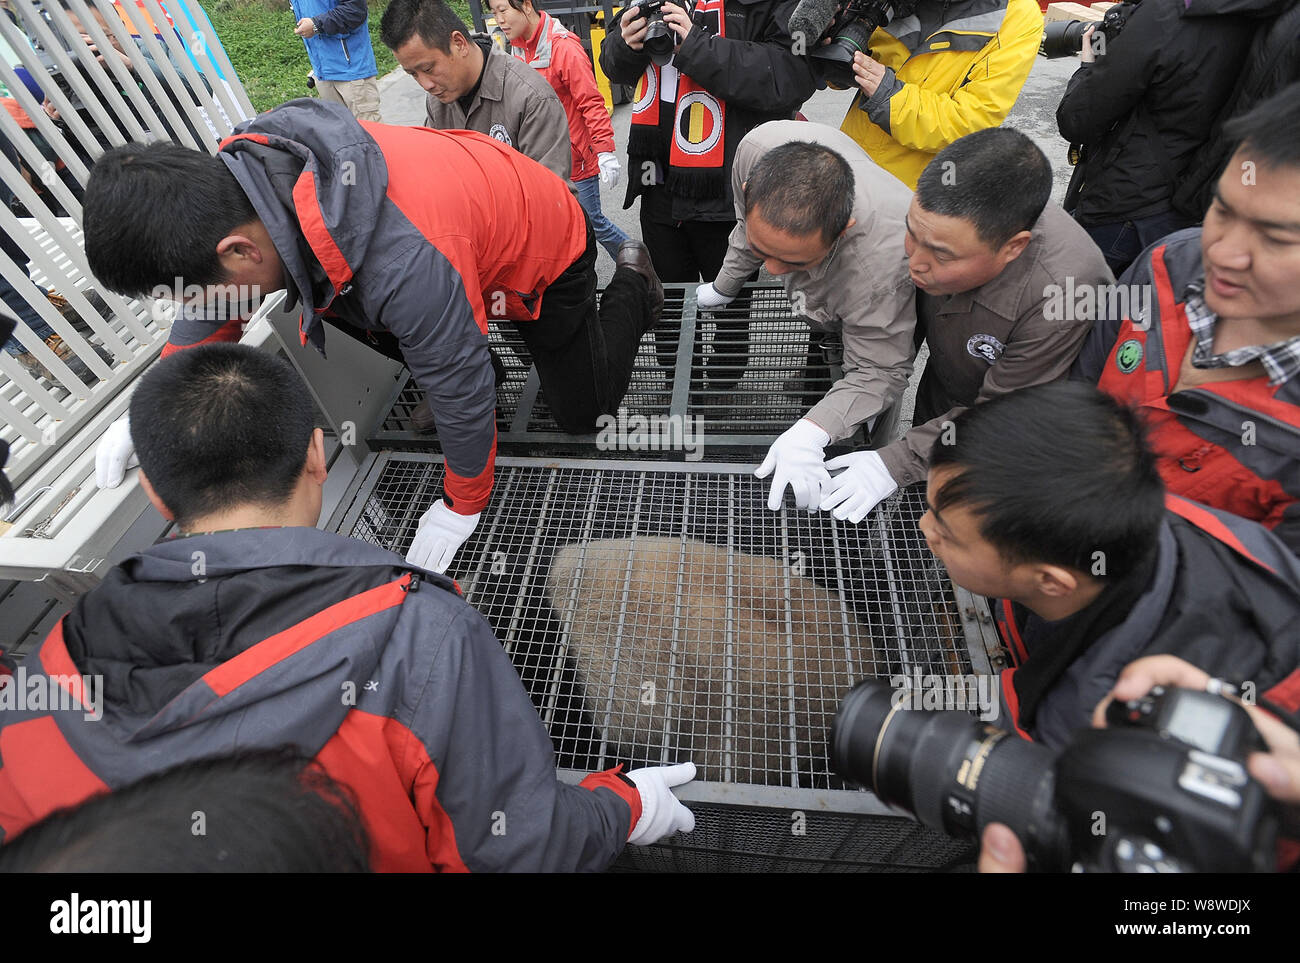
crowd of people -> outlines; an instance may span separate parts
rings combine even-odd
[[[1002,126],[1030,72],[1043,26],[1032,0],[927,1],[875,31],[839,130],[796,116],[823,79],[789,34],[790,0],[663,2],[672,57],[651,56],[644,5],[630,4],[610,22],[598,62],[610,81],[634,87],[628,143],[620,150],[582,43],[534,0],[491,0],[510,51],[472,32],[442,0],[391,0],[379,25],[383,41],[428,95],[425,127],[382,125],[362,92],[291,101],[245,123],[212,154],[164,141],[103,150],[84,189],[85,253],[99,285],[135,297],[180,278],[208,292],[179,314],[168,344],[97,453],[100,487],[117,485],[134,458],[147,496],[181,533],[124,562],[76,605],[27,663],[42,672],[102,675],[108,725],[37,709],[0,718],[0,830],[7,841],[57,810],[182,765],[178,787],[206,775],[202,760],[230,753],[296,748],[267,781],[315,766],[349,791],[360,826],[321,829],[360,841],[374,870],[604,869],[627,843],[648,844],[694,824],[671,790],[694,777],[691,761],[557,782],[550,741],[500,644],[446,574],[490,503],[495,473],[497,363],[488,349],[489,324],[513,324],[529,350],[550,409],[564,432],[588,434],[623,401],[641,339],[653,336],[660,365],[676,364],[678,332],[662,321],[663,281],[694,283],[702,312],[728,307],[763,270],[780,281],[811,336],[842,342],[842,377],[772,444],[758,468],[772,512],[794,507],[858,525],[900,487],[925,485],[924,539],[956,585],[989,599],[1012,664],[1001,675],[1002,721],[1020,735],[1058,749],[1112,693],[1129,699],[1137,684],[1246,680],[1283,711],[1300,710],[1300,102],[1296,57],[1273,57],[1266,77],[1240,64],[1270,53],[1294,3],[1220,15],[1197,0],[1145,0],[1104,45],[1089,36],[1056,116],[1079,161],[1065,206],[1052,203],[1052,163],[1029,136]],[[228,288],[265,293],[285,288],[299,310],[303,351],[347,335],[405,363],[426,399],[415,421],[436,430],[447,461],[443,493],[423,515],[406,557],[317,529],[326,459],[307,391],[288,364],[234,343],[246,318],[208,310],[208,300]],[[873,426],[903,398],[920,346],[929,348],[910,429],[876,446],[827,459],[827,448]],[[1251,767],[1278,800],[1300,799],[1295,733],[1266,718],[1269,747]],[[626,173],[642,236],[629,240],[600,210],[600,190]],[[735,367],[706,373],[710,386],[732,386],[745,374],[748,320],[716,321]],[[343,1],[333,13],[299,5],[306,43],[360,29]],[[13,858],[21,867],[56,866],[67,820]],[[993,828],[985,868],[1019,868],[1015,839]],[[597,299],[597,246],[617,267]],[[1209,185],[1196,164],[1212,148],[1222,155]]]

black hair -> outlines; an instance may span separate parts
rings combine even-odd
[[[950,438],[941,435],[931,450],[930,469],[951,468],[961,471],[931,494],[931,506],[940,514],[950,506],[966,506],[979,520],[980,533],[1009,563],[1052,563],[1108,579],[1122,580],[1154,546],[1164,512],[1164,486],[1138,414],[1088,383],[1060,381],[1022,389],[967,409],[955,418]],[[1104,561],[1104,571],[1096,571],[1096,561]]]
[[[160,285],[170,288],[219,284],[227,280],[215,248],[233,229],[258,219],[254,207],[222,160],[203,152],[164,141],[146,145],[132,143],[107,150],[92,167],[83,205],[85,250],[91,271],[105,287],[131,297],[143,295]]]
[[[1223,132],[1226,138],[1237,145],[1233,153],[1246,151],[1269,167],[1300,166],[1300,81],[1284,88],[1243,115],[1233,118],[1224,125]]]
[[[763,219],[774,228],[795,236],[805,236],[817,230],[827,244],[832,243],[845,229],[851,217],[855,196],[855,179],[849,163],[835,151],[821,144],[795,141],[772,148],[755,164],[746,180],[744,195],[746,217],[759,208]]]
[[[243,504],[274,506],[287,500],[303,471],[314,427],[314,409],[309,393],[295,370],[286,361],[248,346],[221,343],[188,348],[163,359],[144,375],[130,400],[130,430],[142,470],[181,528],[204,516]]]
[[[369,842],[351,793],[291,746],[186,762],[146,777],[123,788],[49,815],[0,849],[0,872],[369,872]]]
[[[1021,231],[1030,230],[1041,215],[1051,195],[1053,176],[1050,163],[1040,148],[1026,135],[1014,129],[1002,127],[982,130],[962,137],[940,151],[928,164],[918,179],[916,198],[922,208],[930,213],[969,220],[983,242],[996,250]]]
[[[392,0],[383,14],[380,25],[381,39],[386,46],[395,51],[417,34],[425,44],[444,53],[450,53],[452,32],[459,32],[466,38],[470,37],[470,30],[444,0]]]
[[[524,13],[524,4],[528,3],[532,8],[535,13],[540,13],[542,9],[542,0],[507,0],[508,4],[513,8]]]

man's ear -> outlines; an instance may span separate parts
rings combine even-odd
[[[851,217],[847,223],[844,229],[839,236],[842,237],[850,229],[856,224],[856,218]]]
[[[1008,240],[999,250],[997,256],[1000,263],[1004,266],[1018,258],[1025,249],[1032,237],[1032,233],[1027,230],[1018,233]]]
[[[324,485],[327,477],[327,460],[325,455],[323,430],[315,427],[309,442],[304,470],[308,477],[318,484]]]
[[[156,492],[142,468],[138,476],[140,485],[150,502],[165,519],[169,521],[175,521],[174,514],[163,502]]]
[[[452,31],[449,37],[449,52],[454,55],[464,56],[469,52],[469,48],[472,42],[464,34],[458,31]]]
[[[248,264],[261,264],[267,255],[250,233],[237,228],[217,242],[216,252],[220,261],[228,276],[235,274],[239,268]]]
[[[1063,598],[1078,590],[1080,584],[1078,576],[1068,568],[1049,564],[1041,564],[1034,567],[1033,576],[1034,586],[1038,592],[1047,597],[1054,598]]]

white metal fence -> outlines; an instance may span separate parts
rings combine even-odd
[[[0,309],[21,319],[14,334],[18,344],[0,352],[0,435],[12,448],[6,472],[18,489],[18,499],[0,521],[0,574],[34,578],[54,569],[76,569],[77,551],[61,550],[47,559],[49,530],[57,516],[63,529],[76,508],[94,495],[93,448],[104,428],[125,411],[129,383],[156,358],[166,341],[171,315],[147,302],[121,298],[97,286],[82,251],[80,199],[93,162],[106,148],[133,141],[169,140],[212,152],[237,122],[255,113],[218,39],[195,0],[120,0],[1,0],[0,31],[0,93],[7,109],[0,111],[0,226],[6,241],[0,257]],[[129,490],[96,501],[97,510],[77,521],[86,538],[104,540],[115,526],[108,516],[144,507],[137,493]],[[37,318],[54,333],[32,330]]]

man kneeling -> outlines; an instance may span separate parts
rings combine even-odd
[[[52,811],[200,757],[291,744],[354,793],[371,845],[371,866],[380,871],[600,870],[610,865],[626,842],[647,844],[695,822],[667,787],[693,779],[693,764],[589,775],[579,787],[557,782],[552,745],[514,669],[484,619],[459,597],[450,579],[409,565],[397,554],[316,528],[326,473],[323,441],[307,390],[287,363],[244,346],[212,344],[174,354],[143,377],[131,400],[130,421],[148,497],[182,532],[115,567],[100,586],[82,598],[27,660],[25,685],[72,689],[76,710],[19,709],[0,717],[0,838],[8,839]]]

